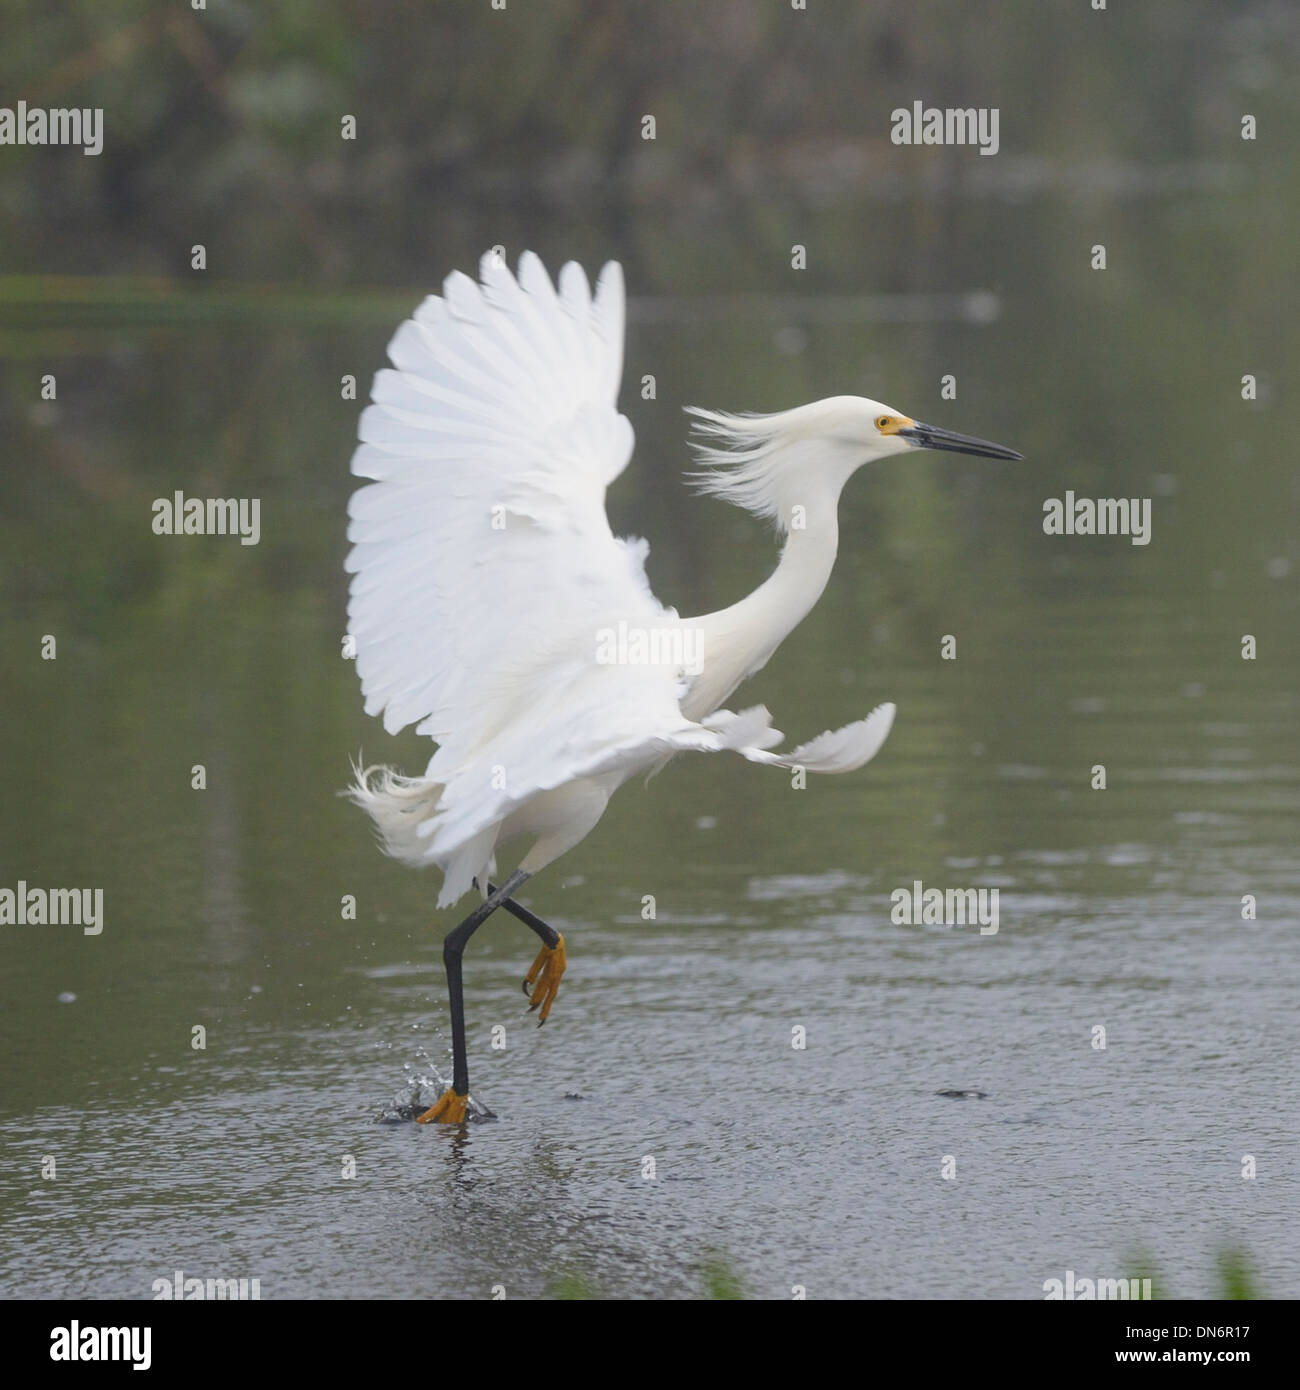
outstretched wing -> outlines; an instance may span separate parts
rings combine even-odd
[[[573,778],[632,772],[680,752],[737,752],[750,761],[825,774],[854,772],[876,755],[890,732],[897,707],[890,703],[879,705],[864,719],[822,734],[784,755],[768,751],[785,737],[772,726],[768,710],[760,705],[738,713],[720,709],[697,723],[681,715],[658,671],[651,677],[627,667],[578,666],[558,678],[529,715],[502,733],[489,755],[454,769],[437,809],[416,828],[432,856],[443,860],[484,828],[502,820],[527,797]],[[506,776],[493,776],[488,756]]]
[[[593,299],[581,267],[567,263],[554,286],[536,255],[523,254],[517,277],[489,252],[481,264],[481,286],[457,272],[399,328],[388,348],[392,367],[377,373],[351,471],[374,482],[354,493],[349,505],[350,628],[368,714],[382,714],[389,733],[413,723],[442,744],[453,738],[462,750],[483,746],[537,670],[557,655],[562,660],[610,612],[651,622],[666,615],[649,590],[644,569],[645,544],[613,536],[604,509],[605,488],[626,466],[633,444],[632,426],[615,408],[622,363],[624,296],[620,266],[611,261],[601,272]]]

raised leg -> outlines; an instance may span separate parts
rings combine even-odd
[[[525,994],[532,990],[529,1006],[529,1012],[540,1009],[539,1028],[546,1022],[567,965],[564,938],[559,932],[534,913],[508,898],[500,905],[508,912],[531,929],[543,942],[542,948],[524,979],[522,987]],[[497,891],[489,882],[489,894]]]
[[[453,1083],[435,1104],[417,1118],[418,1123],[461,1123],[465,1120],[469,1089],[462,978],[462,958],[465,945],[478,927],[528,879],[529,873],[517,869],[498,890],[489,886],[489,896],[448,934],[444,942],[443,955],[448,985],[453,1051]]]
[[[510,898],[500,904],[508,913],[529,927],[542,941],[545,946],[553,949],[561,942],[561,934],[542,919]],[[489,883],[488,888],[489,894],[496,892],[495,886]]]

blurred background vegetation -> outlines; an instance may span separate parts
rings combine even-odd
[[[1024,0],[977,6],[922,0],[816,0],[808,11],[754,0],[551,0],[493,11],[488,0],[279,0],[274,4],[108,4],[85,0],[8,0],[0,82],[7,102],[104,107],[108,133],[101,157],[72,159],[60,148],[5,150],[0,250],[7,272],[189,277],[189,245],[206,242],[213,281],[277,281],[318,288],[421,284],[494,242],[593,263],[616,248],[639,292],[770,288],[793,239],[813,245],[805,289],[932,288],[935,272],[995,220],[1014,236],[1014,207],[1053,194],[1104,204],[1236,191],[1264,176],[1294,181],[1294,162],[1275,158],[1281,131],[1294,122],[1297,24],[1294,5],[1183,0],[1091,10],[1087,0]],[[919,99],[936,106],[999,106],[1002,154],[973,160],[971,150],[891,146],[888,112]],[[1054,278],[1074,267],[1041,245],[1037,276]],[[1262,138],[1246,147],[1238,136],[1242,111],[1257,115]],[[885,218],[907,236],[880,239],[874,225]],[[357,117],[357,140],[339,138],[345,114]],[[642,140],[642,115],[656,116],[657,140]]]

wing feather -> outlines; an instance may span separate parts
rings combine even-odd
[[[802,767],[809,771],[825,774],[836,774],[854,771],[873,758],[883,745],[892,727],[896,711],[895,704],[885,703],[875,708],[866,718],[832,731],[826,731],[785,755],[762,751],[768,744],[741,750],[749,760],[787,767]]]
[[[558,291],[536,255],[522,255],[517,276],[490,254],[483,259],[479,284],[457,271],[397,329],[362,416],[351,471],[370,482],[353,494],[349,507],[350,624],[367,713],[381,715],[390,733],[413,724],[440,744],[441,763],[467,763],[510,724],[512,699],[524,710],[535,707],[558,662],[580,656],[590,663],[597,626],[613,614],[649,622],[674,620],[652,597],[644,570],[645,544],[613,537],[604,509],[605,488],[625,467],[633,447],[633,429],[617,409],[624,317],[622,275],[614,262],[602,269],[594,297],[583,270],[572,262],[560,271]],[[660,719],[672,720],[673,672],[645,677]],[[630,710],[632,681],[620,685]],[[533,718],[532,738],[546,739]]]

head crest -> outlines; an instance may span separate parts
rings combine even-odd
[[[698,492],[722,498],[771,521],[780,529],[787,530],[792,506],[806,499],[819,463],[826,462],[828,450],[837,447],[836,426],[843,424],[842,398],[831,399],[773,414],[734,414],[687,406],[696,436],[691,441],[699,468],[688,476]]]

